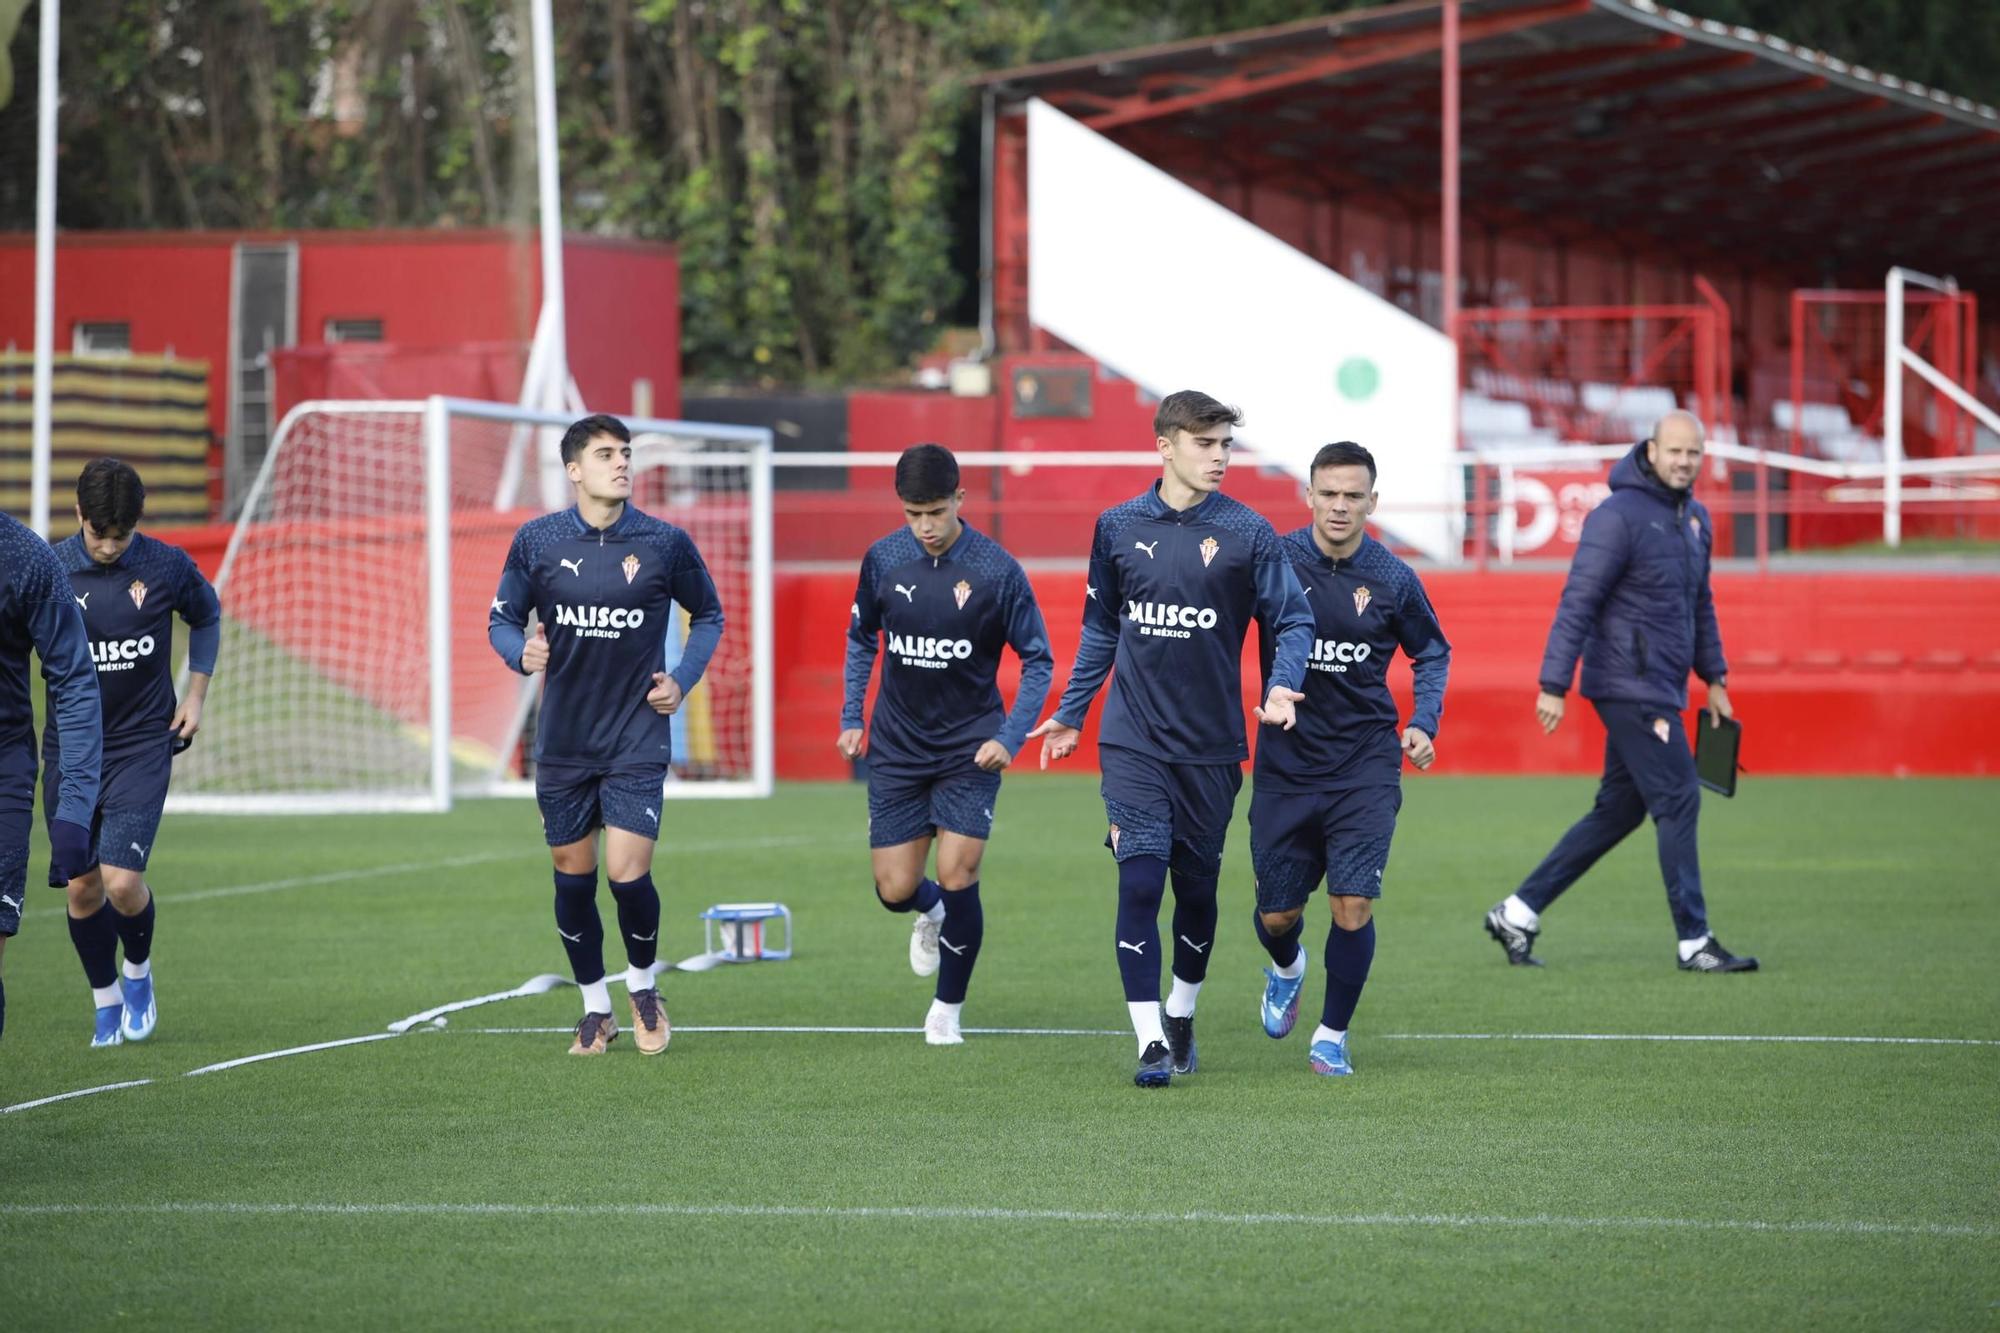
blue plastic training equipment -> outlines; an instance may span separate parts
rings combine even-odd
[[[1306,971],[1302,965],[1298,978],[1285,979],[1272,968],[1267,966],[1264,970],[1267,980],[1261,1007],[1262,1024],[1267,1035],[1275,1039],[1288,1035],[1296,1023]]]
[[[95,1031],[90,1045],[94,1048],[120,1045],[122,1040],[121,1032],[123,1012],[122,1003],[97,1008],[95,1012]]]
[[[707,954],[729,962],[780,961],[790,958],[792,951],[792,915],[782,903],[718,903],[702,913]],[[766,923],[782,922],[783,936],[781,944],[768,937]]]
[[[1351,1075],[1354,1071],[1348,1058],[1345,1041],[1322,1040],[1312,1044],[1309,1053],[1309,1063],[1313,1073],[1324,1076],[1336,1076]]]
[[[150,972],[146,977],[135,979],[121,975],[120,982],[124,1003],[121,1031],[123,1040],[129,1042],[142,1042],[152,1035],[157,1021],[156,1005],[152,978]]]

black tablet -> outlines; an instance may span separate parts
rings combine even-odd
[[[1695,747],[1695,760],[1698,782],[1703,787],[1725,797],[1733,797],[1736,790],[1742,725],[1733,718],[1721,718],[1719,726],[1712,725],[1706,709],[1696,714],[1697,737]]]

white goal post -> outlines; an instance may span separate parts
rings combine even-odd
[[[1899,547],[1902,535],[1903,478],[1910,469],[1905,458],[1903,409],[1904,371],[1913,372],[1988,429],[2000,435],[2000,417],[1913,349],[1905,336],[1905,290],[1911,284],[1954,297],[1960,293],[1956,281],[1897,266],[1890,269],[1885,277],[1885,359],[1883,403],[1884,463],[1883,488],[1885,545]],[[1976,460],[1952,460],[1970,463],[1962,471],[1992,471],[1992,460]]]
[[[223,643],[200,739],[177,760],[169,809],[222,813],[325,813],[446,810],[457,796],[526,795],[540,680],[511,674],[486,645],[487,612],[513,532],[525,521],[569,502],[542,465],[572,416],[502,404],[434,396],[422,401],[312,401],[287,412],[247,497],[215,581],[224,611]],[[722,645],[674,720],[674,770],[664,796],[767,796],[773,782],[771,434],[756,427],[625,417],[634,437],[634,505],[689,531],[715,579],[727,621]],[[685,618],[661,643],[664,661],[678,653]]]

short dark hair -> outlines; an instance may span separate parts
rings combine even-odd
[[[100,458],[86,465],[79,476],[77,484],[77,502],[85,521],[100,534],[126,534],[133,529],[144,513],[145,490],[138,473],[129,465],[118,459]]]
[[[566,429],[560,443],[561,461],[566,464],[576,461],[588,446],[591,440],[601,435],[608,435],[622,443],[629,444],[632,438],[629,430],[621,420],[608,414],[599,413],[580,419]]]
[[[1241,410],[1227,405],[1205,393],[1194,390],[1182,390],[1168,395],[1159,403],[1154,419],[1155,437],[1171,439],[1175,431],[1201,431],[1226,423],[1232,426],[1240,426],[1242,422]]]
[[[1356,465],[1365,466],[1368,472],[1372,491],[1377,477],[1377,467],[1371,452],[1354,441],[1339,441],[1322,446],[1313,458],[1309,472],[1309,481],[1322,467]]]
[[[960,471],[955,457],[950,450],[936,443],[919,443],[905,449],[896,464],[894,483],[897,496],[906,503],[926,503],[953,496],[960,488]]]

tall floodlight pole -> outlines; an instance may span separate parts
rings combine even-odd
[[[46,539],[50,520],[50,476],[52,464],[52,371],[54,320],[55,159],[59,15],[59,0],[41,0],[37,140],[37,179],[34,314],[34,351],[31,415],[31,526]]]
[[[1460,241],[1460,55],[1459,0],[1444,0],[1442,46],[1442,205],[1441,234],[1444,332],[1456,339],[1456,319],[1459,307]]]
[[[551,0],[531,0],[531,43],[536,131],[541,290],[541,301],[518,400],[523,408],[560,412],[566,408],[569,373],[567,365],[565,299],[562,263],[562,241]],[[512,433],[495,500],[495,509],[508,510],[517,505],[526,479],[538,475],[542,503],[550,507],[561,507],[566,479],[554,461],[554,433],[517,424]]]
[[[532,0],[532,31],[535,89],[542,293],[541,320],[548,324],[545,354],[542,365],[545,406],[560,411],[568,379],[562,249],[557,126],[551,0]]]
[[[1449,413],[1451,450],[1456,453],[1460,446],[1459,337],[1458,323],[1460,268],[1460,55],[1459,0],[1445,0],[1442,9],[1442,68],[1441,219],[1442,313],[1443,331],[1452,345],[1452,375]],[[1484,523],[1484,494],[1477,495],[1470,521]],[[1504,520],[1513,522],[1511,513]]]

